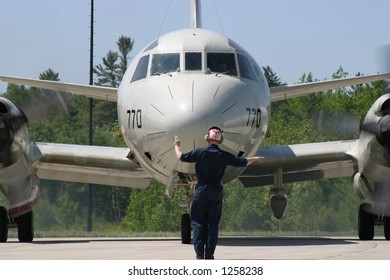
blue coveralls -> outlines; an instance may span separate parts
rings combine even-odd
[[[195,162],[195,170],[198,181],[196,186],[194,195],[192,200],[191,215],[193,230],[193,239],[195,251],[198,257],[209,259],[214,258],[214,252],[217,244],[219,224],[222,210],[222,192],[223,188],[221,181],[227,165],[239,167],[243,167],[247,165],[247,160],[243,157],[237,157],[230,153],[220,149],[218,145],[211,143],[208,147],[196,149],[186,153],[182,153],[180,160],[186,162]]]

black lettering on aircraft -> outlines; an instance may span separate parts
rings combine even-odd
[[[246,125],[246,126],[250,126],[252,127],[256,126],[256,128],[258,128],[260,127],[261,119],[261,111],[260,109],[252,108],[246,108],[246,110],[248,113],[248,119]]]
[[[128,129],[135,129],[135,127],[140,128],[138,129],[142,128],[142,110],[140,109],[134,110],[136,109],[131,109],[133,110],[127,110],[128,118]]]

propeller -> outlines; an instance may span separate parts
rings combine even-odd
[[[379,145],[372,144],[372,147],[368,147],[367,152],[369,156],[369,162],[362,162],[362,166],[359,167],[360,176],[354,178],[358,181],[361,176],[371,195],[372,204],[369,206],[362,204],[366,208],[363,212],[381,216],[390,217],[390,178],[389,174],[390,170],[390,95],[387,94],[380,97],[371,107],[361,127],[361,131],[373,135],[377,140]],[[381,72],[387,73],[390,72],[390,45],[384,45],[377,49],[376,55],[378,68]],[[365,143],[364,138],[368,135],[361,134],[361,140]],[[364,154],[367,151],[360,151]]]
[[[390,45],[386,44],[388,45],[384,45],[378,48],[376,52],[376,56],[377,64],[379,68],[379,71],[383,73],[387,73],[390,72]]]
[[[378,141],[381,145],[385,147],[390,148],[390,115],[385,115],[378,120],[380,121],[374,122],[369,122],[363,123],[362,127],[362,131],[363,130],[372,134],[375,135]]]
[[[7,166],[13,163],[12,154],[10,148],[13,142],[16,133],[22,126],[28,122],[26,115],[20,110],[15,112],[8,110],[7,106],[0,102],[0,161],[3,165]]]

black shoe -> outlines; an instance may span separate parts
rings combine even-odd
[[[214,256],[214,255],[210,256],[206,256],[205,259],[215,259]]]
[[[196,259],[204,259],[204,257],[200,255],[196,255]]]

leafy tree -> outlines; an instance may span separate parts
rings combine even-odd
[[[113,51],[109,51],[106,56],[106,57],[101,58],[103,59],[103,65],[99,64],[99,65],[95,67],[94,72],[98,76],[98,80],[97,85],[104,85],[114,87],[118,87],[119,83],[118,77],[119,73],[118,72],[119,64],[116,63],[118,58],[118,53]]]
[[[94,68],[94,72],[97,76],[98,80],[95,84],[101,86],[118,87],[129,65],[129,53],[133,50],[134,41],[129,37],[121,35],[117,42],[117,46],[119,50],[119,53],[115,51],[110,50],[105,57],[102,58],[103,62],[103,66],[101,63]],[[119,64],[117,61],[119,58]]]
[[[134,40],[129,37],[121,35],[117,42],[118,52],[110,50],[105,57],[102,58],[104,64],[99,64],[94,69],[94,73],[96,74],[98,81],[94,84],[101,86],[107,86],[117,88],[119,85],[129,65],[129,55],[133,48]],[[94,114],[95,116],[94,123],[99,126],[103,126],[108,123],[113,124],[117,119],[117,108],[115,103],[106,101],[94,101]]]
[[[280,79],[272,69],[270,66],[264,66],[266,67],[262,67],[264,72],[265,77],[269,86],[270,87],[272,87],[284,85],[287,83],[282,83]]]
[[[149,231],[155,232],[162,231],[168,232],[169,231],[178,231],[180,228],[180,218],[183,211],[178,206],[180,203],[180,191],[176,191],[172,200],[168,200],[165,196],[165,186],[155,181],[153,181],[146,189],[138,190],[139,189],[133,190],[126,217],[121,221],[121,229],[138,232]]]

